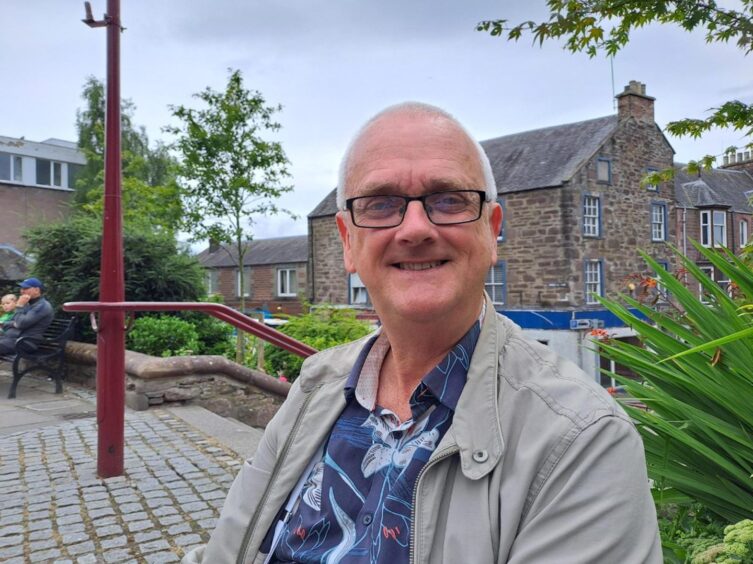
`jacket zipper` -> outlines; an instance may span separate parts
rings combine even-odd
[[[236,564],[244,564],[251,536],[274,483],[279,474],[279,471],[288,453],[289,448],[299,428],[304,415],[310,402],[321,387],[320,384],[310,393],[301,406],[298,416],[290,433],[289,433],[280,455],[272,471],[272,476],[257,506],[257,508],[247,528],[241,545]]]
[[[459,452],[459,447],[454,446],[445,450],[427,463],[420,471],[417,477],[414,487],[412,501],[413,526],[411,536],[411,542],[409,554],[409,563],[414,564],[415,562],[416,532],[418,528],[417,496],[420,480],[429,468],[444,459]]]

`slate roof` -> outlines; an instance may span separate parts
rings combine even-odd
[[[616,114],[599,118],[523,132],[480,142],[489,157],[499,194],[559,186],[571,179],[580,167],[595,154],[599,148],[615,130],[618,122]]]
[[[294,236],[253,240],[247,244],[247,250],[244,256],[244,266],[255,266],[292,263],[303,263],[308,261],[308,235]],[[202,266],[207,268],[228,267],[235,267],[237,263],[237,252],[228,246],[229,252],[221,247],[211,253],[208,247],[196,256]]]
[[[719,169],[705,170],[699,175],[690,175],[681,169],[682,165],[676,164],[675,181],[675,192],[678,207],[687,208],[712,207],[724,207],[736,212],[747,213],[753,212],[749,199],[753,194],[753,177],[746,172],[739,170]]]
[[[481,145],[489,157],[499,194],[559,186],[571,179],[580,167],[595,154],[599,148],[617,128],[618,121],[617,114],[604,117],[523,132],[482,141]],[[333,215],[337,210],[335,193],[333,189],[307,217],[312,218]]]

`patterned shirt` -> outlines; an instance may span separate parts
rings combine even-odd
[[[417,477],[451,424],[457,402],[465,384],[471,357],[480,333],[478,320],[437,366],[424,376],[410,397],[411,418],[403,422],[392,412],[376,404],[379,375],[382,363],[391,346],[383,332],[370,340],[363,349],[345,385],[346,406],[332,429],[320,461],[312,469],[303,488],[300,502],[284,528],[272,562],[320,563],[385,563],[396,564],[409,561],[413,498]]]

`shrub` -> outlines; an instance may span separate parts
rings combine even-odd
[[[198,334],[192,323],[171,315],[163,315],[161,316],[145,316],[137,318],[132,328],[127,334],[127,347],[131,350],[155,356],[165,357],[186,354],[196,354],[200,347]]]
[[[25,233],[25,237],[36,260],[31,273],[44,281],[47,287],[46,296],[56,308],[69,301],[97,301],[99,294],[99,283],[101,248],[101,222],[85,217],[75,217],[65,222],[41,225]],[[129,301],[195,301],[205,293],[202,270],[195,258],[180,250],[174,238],[166,233],[127,230],[124,234],[125,299]],[[83,314],[79,327],[89,327],[88,315]],[[82,337],[93,342],[93,334],[89,332]]]
[[[637,423],[644,442],[649,476],[655,481],[655,498],[660,505],[669,502],[681,504],[700,503],[726,522],[733,522],[753,516],[753,483],[750,478],[753,467],[753,433],[753,317],[737,306],[753,302],[753,271],[730,252],[704,248],[694,243],[699,252],[731,282],[737,302],[687,258],[679,254],[685,271],[701,284],[705,294],[703,302],[680,281],[644,254],[644,258],[659,278],[659,283],[673,295],[679,307],[668,311],[659,311],[627,296],[622,297],[626,303],[646,316],[649,321],[642,320],[617,302],[602,300],[607,307],[637,332],[644,346],[640,348],[623,342],[607,340],[598,344],[601,354],[638,374],[644,382],[633,381],[614,374],[630,395],[645,404],[646,410],[625,406]]]
[[[279,328],[282,332],[319,350],[354,340],[366,335],[371,331],[371,326],[367,323],[356,319],[356,313],[353,309],[336,308],[329,306],[318,306],[305,315],[290,317],[288,322]],[[265,366],[268,373],[274,375],[281,373],[291,382],[298,377],[303,360],[298,356],[271,345],[265,345]]]

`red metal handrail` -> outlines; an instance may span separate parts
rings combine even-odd
[[[316,349],[241,313],[234,309],[223,304],[200,302],[68,302],[63,305],[63,309],[70,312],[141,311],[202,311],[232,325],[238,329],[245,331],[287,351],[305,358],[317,352]]]

